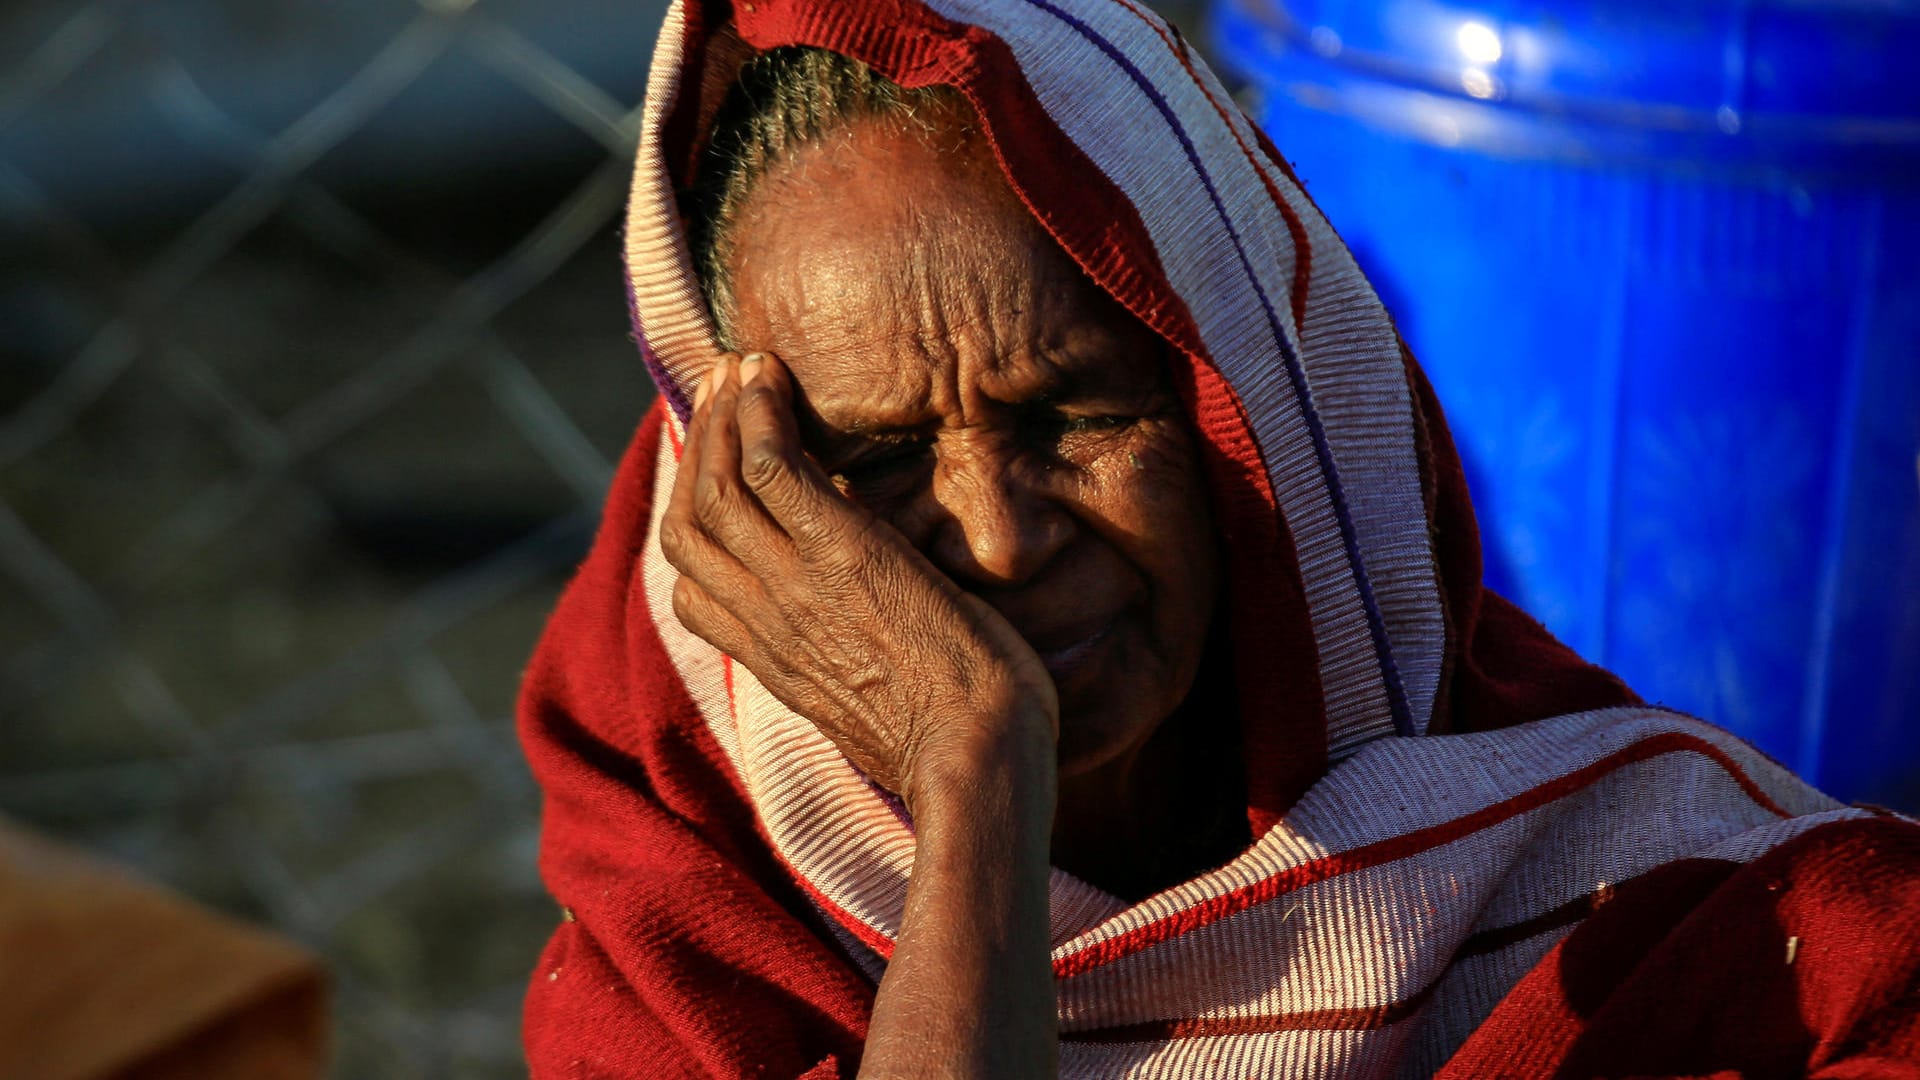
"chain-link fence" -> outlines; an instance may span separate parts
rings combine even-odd
[[[515,743],[510,713],[521,666],[568,571],[586,547],[616,457],[652,393],[627,336],[615,235],[660,0],[627,5],[448,0],[101,0],[0,7],[0,813],[111,855],[215,907],[278,927],[324,954],[335,980],[335,1074],[346,1078],[523,1075],[517,1016],[525,978],[557,915],[535,877],[538,800]]]
[[[0,325],[0,811],[122,859],[204,901],[285,930],[327,956],[336,984],[337,1076],[522,1075],[517,1009],[525,978],[556,914],[534,875],[538,800],[514,742],[510,713],[518,673],[567,570],[584,549],[616,455],[651,392],[628,344],[614,241],[658,3],[630,4],[611,14],[523,4],[205,3],[16,6],[0,19]]]

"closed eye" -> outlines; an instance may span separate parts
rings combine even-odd
[[[1140,418],[1130,413],[1094,413],[1076,414],[1056,406],[1042,404],[1027,412],[1021,419],[1021,425],[1027,442],[1035,451],[1069,458],[1076,450],[1105,435],[1121,432],[1133,426]]]
[[[1116,430],[1129,426],[1136,421],[1136,417],[1121,415],[1098,415],[1096,416],[1078,416],[1062,418],[1061,430],[1067,433],[1073,433]]]
[[[931,461],[931,443],[924,440],[886,444],[854,460],[839,465],[831,474],[835,483],[852,494],[897,494],[895,490],[914,480]]]

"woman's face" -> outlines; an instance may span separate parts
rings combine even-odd
[[[1184,699],[1199,666],[1217,589],[1217,551],[1193,433],[1169,381],[1161,340],[1084,276],[1015,198],[981,140],[956,127],[928,137],[866,120],[841,137],[801,150],[764,177],[736,219],[732,335],[740,348],[773,351],[788,363],[802,391],[801,425],[810,451],[846,494],[894,525],[945,574],[1001,612],[1052,672],[1060,699],[1062,775],[1089,772],[1139,746]]]

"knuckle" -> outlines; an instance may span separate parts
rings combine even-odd
[[[847,596],[866,591],[863,586],[870,584],[873,579],[866,571],[865,560],[856,556],[823,560],[815,570],[823,594]]]
[[[694,513],[703,523],[711,524],[727,514],[733,501],[731,488],[719,478],[711,475],[700,477],[696,483],[692,503]]]
[[[784,478],[787,466],[786,458],[780,447],[771,439],[756,439],[743,451],[742,468],[744,478],[757,489],[763,489],[779,482]]]
[[[661,549],[669,564],[684,571],[697,543],[697,530],[691,523],[676,515],[668,517],[662,524],[660,539]],[[679,590],[676,586],[676,596]]]
[[[690,629],[694,629],[701,613],[698,598],[697,587],[690,577],[682,576],[677,580],[672,592],[672,608],[677,619]]]
[[[844,522],[835,515],[821,512],[820,506],[806,501],[792,513],[790,528],[795,540],[818,556],[834,562],[844,553],[840,550],[844,547]]]
[[[894,553],[876,544],[867,532],[844,519],[827,523],[823,542],[824,562],[838,570],[851,586],[858,585],[884,598],[893,592]]]
[[[819,611],[815,603],[796,605],[785,614],[785,620],[795,636],[803,640],[814,641],[824,637],[825,627]]]
[[[740,407],[745,419],[750,423],[763,423],[773,421],[776,417],[774,392],[765,380],[754,385],[742,387],[741,392]]]
[[[755,674],[762,677],[763,681],[771,680],[786,683],[792,683],[803,678],[802,666],[783,650],[766,648],[765,643],[755,642],[761,647],[757,654],[757,659],[760,670],[756,670]]]

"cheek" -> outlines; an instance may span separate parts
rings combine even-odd
[[[940,523],[944,520],[945,512],[929,494],[926,483],[915,485],[911,491],[893,495],[878,495],[872,492],[855,494],[844,491],[855,502],[895,529],[916,549],[927,552]]]
[[[1108,537],[1153,584],[1154,621],[1168,645],[1202,639],[1211,616],[1217,584],[1218,556],[1206,483],[1192,438],[1179,423],[1159,422],[1143,426],[1133,438],[1119,441],[1084,472],[1086,506],[1108,524]]]

